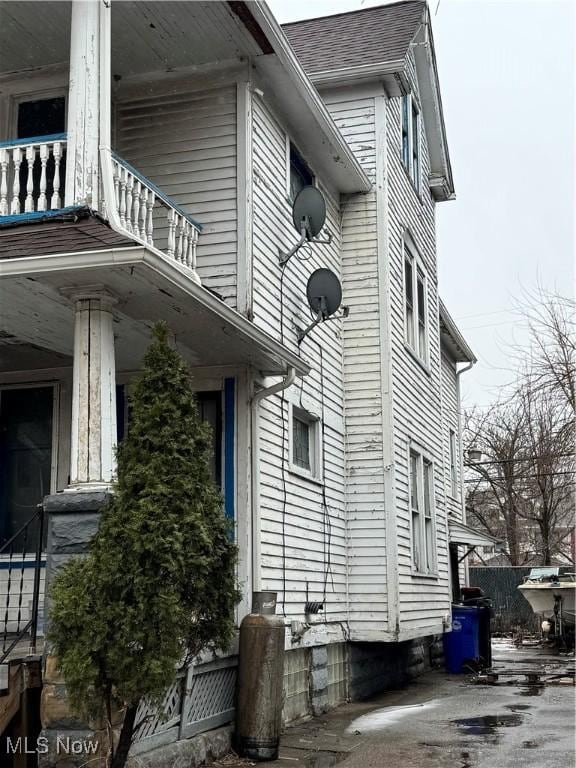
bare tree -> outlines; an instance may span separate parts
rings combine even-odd
[[[574,447],[576,404],[576,342],[574,332],[575,301],[557,294],[548,292],[540,286],[531,294],[526,294],[518,308],[529,331],[529,344],[512,350],[517,363],[517,382],[506,401],[496,404],[485,414],[472,413],[468,416],[465,443],[483,452],[484,461],[469,466],[468,506],[479,525],[505,542],[511,565],[520,565],[529,560],[548,566],[554,557],[570,558],[570,536],[574,526]]]
[[[522,509],[522,516],[536,528],[537,534],[533,542],[534,550],[542,565],[550,565],[553,557],[559,554],[570,558],[568,542],[574,523],[574,420],[566,417],[564,404],[558,397],[558,393],[547,394],[540,391],[533,392],[530,388],[525,388],[519,393],[526,414],[524,440],[527,459],[527,472],[523,491],[524,503]]]
[[[522,499],[519,493],[525,471],[525,448],[523,438],[525,427],[523,410],[514,399],[510,403],[494,405],[488,412],[480,415],[476,413],[468,414],[466,418],[465,444],[482,452],[482,462],[470,465],[469,480],[476,480],[467,495],[467,507],[480,526],[492,535],[503,540],[506,552],[512,565],[523,564],[522,519]]]
[[[573,418],[576,413],[576,342],[575,327],[576,301],[571,298],[547,291],[540,285],[531,293],[527,293],[518,307],[518,311],[526,324],[529,332],[529,348],[516,348],[515,353],[519,362],[523,384],[533,396],[552,398],[555,407],[565,405]]]

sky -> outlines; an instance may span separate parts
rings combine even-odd
[[[576,37],[576,0],[429,0],[447,134],[457,199],[437,205],[437,236],[440,294],[478,359],[476,366],[463,376],[463,405],[490,406],[514,378],[514,364],[510,346],[525,344],[527,338],[519,308],[539,286],[574,297],[575,208],[576,63],[574,53]],[[369,7],[384,3],[365,0],[269,0],[269,5],[280,23]]]

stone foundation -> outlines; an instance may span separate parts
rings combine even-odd
[[[178,741],[137,756],[129,758],[127,768],[197,768],[209,761],[221,758],[228,754],[232,748],[232,742],[233,726],[228,726],[207,732],[186,740]]]
[[[91,727],[80,719],[70,708],[66,692],[65,682],[57,670],[57,660],[47,645],[44,659],[43,684],[40,715],[42,724],[41,743],[42,748],[38,762],[39,768],[74,768],[85,764],[90,759],[90,767],[97,768],[104,764],[104,755],[106,751],[106,734]],[[66,492],[52,495],[44,498],[44,508],[48,521],[46,578],[46,613],[48,625],[50,604],[48,594],[50,583],[58,569],[72,557],[82,556],[87,552],[90,542],[97,530],[101,510],[110,496],[104,491],[86,492]]]

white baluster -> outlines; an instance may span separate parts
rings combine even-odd
[[[120,183],[119,179],[120,175],[120,170],[118,164],[113,160],[112,162],[114,191],[116,211],[119,213],[120,209]]]
[[[142,240],[146,241],[147,206],[148,193],[148,189],[143,183],[142,185],[140,199],[140,219],[139,234]]]
[[[133,200],[133,233],[138,237],[140,233],[139,228],[139,212],[140,208],[141,182],[135,178]]]
[[[189,264],[190,268],[196,271],[197,261],[197,254],[196,249],[198,238],[198,231],[195,227],[191,227],[190,247]]]
[[[20,147],[13,148],[13,164],[14,168],[13,193],[11,208],[11,214],[15,215],[21,213],[20,196],[20,169],[22,161],[22,151]]]
[[[60,188],[60,168],[62,156],[62,146],[60,142],[56,142],[53,146],[54,169],[53,188],[53,194],[50,203],[50,209],[57,209],[61,207]]]
[[[34,210],[33,191],[33,166],[36,155],[36,150],[34,146],[29,146],[26,148],[27,174],[26,191],[27,193],[25,201],[25,212],[31,212]]]
[[[133,208],[133,192],[134,178],[131,173],[127,172],[126,197],[126,228],[129,232],[133,232],[133,224],[132,220]]]
[[[176,237],[175,233],[176,229],[176,213],[174,209],[170,208],[168,212],[168,219],[169,229],[168,233],[167,256],[174,258],[175,256]]]
[[[120,197],[119,213],[121,225],[124,228],[126,228],[126,184],[127,170],[120,166],[119,175]]]
[[[183,216],[178,215],[178,220],[179,224],[178,231],[178,243],[176,255],[176,260],[182,264],[184,260],[183,258],[184,248],[183,249],[184,242],[184,230],[186,221]]]
[[[39,154],[40,154],[41,170],[39,194],[37,206],[37,210],[42,211],[46,210],[47,206],[47,201],[46,192],[47,186],[46,169],[49,153],[49,149],[47,144],[41,144]]]
[[[8,174],[9,154],[6,149],[0,149],[0,215],[4,216],[8,214],[8,180],[7,178]]]
[[[184,230],[184,242],[182,250],[182,263],[189,267],[188,260],[188,247],[190,244],[190,222],[183,217],[182,218],[182,226]]]
[[[148,244],[152,245],[154,244],[153,233],[153,228],[154,224],[153,219],[153,211],[155,203],[155,193],[152,191],[150,191],[147,199],[146,208],[147,212],[146,235],[146,240]]]

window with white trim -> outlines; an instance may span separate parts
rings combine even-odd
[[[419,265],[414,253],[405,240],[404,245],[404,278],[405,300],[405,338],[407,343],[424,363],[427,363],[427,281],[423,270]]]
[[[436,574],[435,528],[434,513],[434,465],[427,457],[415,448],[411,448],[409,456],[409,473],[412,555],[413,572],[430,575]]]
[[[303,187],[314,185],[314,176],[307,164],[294,145],[290,141],[289,146],[289,198],[292,203]]]
[[[420,113],[415,100],[410,93],[402,97],[401,122],[402,150],[402,161],[417,191],[420,192],[421,163],[420,152]]]
[[[320,420],[306,411],[291,405],[290,428],[290,471],[315,479],[319,479],[321,474],[321,454],[320,449],[321,445]]]
[[[456,441],[456,431],[451,428],[449,432],[450,446],[450,467],[451,489],[451,494],[453,498],[457,498],[458,493],[457,476],[457,466],[456,462],[457,458]]]

